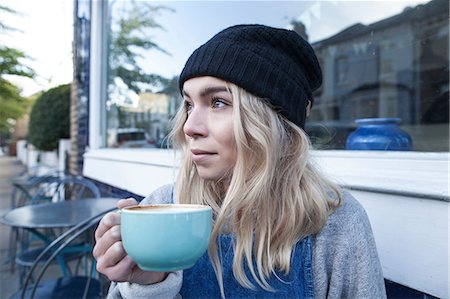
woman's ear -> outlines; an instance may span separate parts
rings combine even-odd
[[[310,114],[311,109],[312,105],[312,103],[309,99],[306,109],[306,116],[308,117]]]

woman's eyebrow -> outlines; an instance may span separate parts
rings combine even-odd
[[[227,92],[231,93],[231,91],[225,86],[210,86],[212,87],[207,87],[201,91],[200,96],[203,97],[207,96],[214,93],[221,92]]]
[[[200,93],[200,97],[204,97],[218,92],[229,92],[231,95],[231,91],[225,86],[210,86],[212,87],[207,87],[203,89]],[[182,93],[183,95],[189,98],[190,98],[190,96],[183,88]]]
[[[182,92],[183,96],[190,98],[189,94],[183,89]]]

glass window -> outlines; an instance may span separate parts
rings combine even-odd
[[[389,5],[379,1],[163,1],[125,1],[109,0],[109,63],[107,108],[108,147],[128,147],[132,145],[127,140],[138,139],[132,147],[167,147],[165,140],[169,129],[169,123],[181,101],[177,83],[177,77],[190,53],[214,34],[228,26],[241,23],[257,23],[295,30],[310,41],[315,49],[324,73],[323,85],[315,94],[314,105],[305,129],[311,137],[314,147],[318,149],[349,149],[347,140],[363,122],[359,119],[395,120],[401,129],[412,141],[411,147],[404,150],[440,152],[449,150],[449,16],[448,1],[434,0],[390,1]],[[121,142],[117,136],[122,136],[128,142]],[[135,132],[133,137],[122,132]]]

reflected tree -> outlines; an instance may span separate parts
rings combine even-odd
[[[109,75],[109,93],[119,95],[124,98],[125,103],[130,101],[130,95],[127,94],[129,90],[137,94],[149,89],[162,89],[169,81],[162,76],[146,72],[139,64],[139,59],[142,59],[145,52],[151,50],[156,50],[169,55],[171,55],[155,43],[152,34],[157,30],[163,30],[165,29],[154,20],[164,11],[173,11],[165,6],[156,6],[146,2],[136,1],[129,2],[115,1],[110,1],[110,9],[113,13],[110,19],[111,23],[109,57],[110,74]]]

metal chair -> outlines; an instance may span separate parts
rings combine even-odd
[[[50,179],[55,177],[59,177],[64,175],[64,173],[54,169],[46,167],[44,168],[37,168],[37,165],[34,169],[29,172],[24,173],[14,178],[11,182],[13,188],[11,196],[11,208],[15,208],[23,205],[28,204],[28,200],[30,200],[37,190],[38,190]]]
[[[21,290],[11,298],[40,298],[44,299],[61,298],[102,298],[103,287],[100,279],[96,278],[95,263],[91,253],[92,247],[84,252],[89,261],[84,269],[85,271],[84,275],[80,275],[76,273],[69,277],[62,277],[51,279],[41,282],[42,278],[52,261],[75,240],[81,235],[96,227],[103,215],[115,209],[110,209],[98,215],[86,220],[67,231],[47,246],[37,258],[31,267],[27,275]],[[27,284],[36,276],[34,283],[31,287]],[[42,265],[40,270],[37,275],[33,273]]]
[[[30,204],[32,199],[36,192],[43,187],[50,181],[55,179],[55,177],[59,177],[64,174],[51,167],[39,165],[40,166],[35,166],[29,169],[25,172],[14,178],[11,182],[12,186],[11,201],[10,205],[12,209],[29,204]],[[21,232],[18,228],[11,228],[9,235],[9,252],[7,260],[10,264],[10,271],[14,273],[15,267],[14,258],[17,251],[20,240],[22,239]]]
[[[29,204],[37,204],[45,202],[54,202],[68,200],[80,200],[88,198],[94,200],[100,197],[100,192],[96,185],[91,181],[82,177],[69,175],[61,177],[57,176],[46,178],[45,183],[29,200]],[[36,231],[32,234],[25,230],[21,230],[21,234],[17,236],[18,244],[15,246],[20,248],[15,258],[15,263],[19,268],[21,278],[25,272],[33,263],[37,257],[51,241],[55,239],[62,233],[62,229],[56,230],[47,229],[42,231]],[[69,269],[67,266],[67,262],[72,260],[79,259],[83,252],[83,246],[72,247],[69,253],[66,249],[55,261],[59,263],[64,275],[69,276]],[[36,246],[35,242],[37,239],[42,242]],[[84,240],[80,240],[81,244]]]
[[[65,175],[63,176],[54,176],[47,178],[44,185],[30,198],[30,204],[37,204],[43,202],[50,202],[48,201],[56,202],[66,200],[74,200],[86,198],[100,198],[100,192],[97,186],[90,180],[79,176]]]

